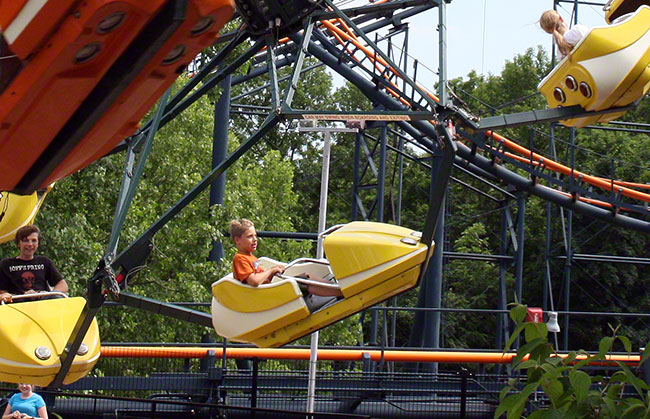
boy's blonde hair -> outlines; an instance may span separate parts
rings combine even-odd
[[[230,235],[233,240],[236,237],[241,237],[241,235],[249,229],[254,226],[253,222],[247,219],[242,218],[240,219],[232,220],[230,224]]]

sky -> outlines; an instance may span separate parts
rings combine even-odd
[[[447,78],[466,77],[469,72],[473,70],[480,74],[500,74],[506,62],[511,61],[518,54],[523,54],[528,48],[540,45],[550,54],[553,38],[539,27],[538,22],[542,12],[553,7],[553,0],[452,0],[447,6]],[[438,77],[435,73],[438,69],[439,49],[438,33],[436,29],[438,22],[438,8],[434,8],[406,20],[409,24],[409,54],[412,60],[417,59],[421,65],[418,70],[418,82],[431,91]],[[606,25],[601,5],[590,5],[580,4],[578,11],[578,22],[590,27]],[[567,22],[572,20],[572,4],[563,1],[557,9]],[[355,6],[368,4],[368,0],[351,0]],[[344,81],[333,73],[335,86],[341,85]],[[596,0],[591,3],[605,4],[607,0]],[[352,7],[348,0],[343,8]],[[377,33],[381,36],[386,33],[386,29]]]
[[[542,12],[553,7],[553,0],[453,0],[447,7],[447,49],[448,53],[447,66],[448,78],[463,77],[473,70],[480,74],[500,74],[507,60],[511,60],[515,55],[524,53],[527,48],[541,45],[550,53],[552,38],[539,27],[538,20]],[[438,9],[435,8],[409,20],[410,24],[410,54],[435,71],[438,67],[438,35],[436,28],[438,21]],[[606,25],[602,6],[580,5],[578,12],[578,22],[590,27]],[[558,9],[567,22],[571,19],[572,4],[562,2]]]

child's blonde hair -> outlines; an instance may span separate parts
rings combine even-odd
[[[555,10],[546,10],[541,16],[539,22],[542,29],[546,32],[553,35],[556,44],[558,48],[563,55],[568,55],[572,48],[564,39],[564,33],[567,29],[566,24],[562,19],[559,13]]]
[[[230,235],[232,239],[239,237],[245,232],[249,229],[254,226],[253,222],[247,219],[242,218],[240,219],[232,220],[230,224]]]

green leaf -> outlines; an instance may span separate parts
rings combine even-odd
[[[607,336],[602,338],[599,344],[599,353],[598,355],[604,359],[604,356],[611,351],[612,346],[614,338],[612,337]]]
[[[604,359],[599,356],[598,355],[594,356],[587,354],[586,353],[586,358],[582,359],[578,361],[574,364],[574,368],[578,369],[590,364],[592,362]]]
[[[517,326],[510,337],[504,349],[504,352],[510,350],[516,339],[524,328],[525,327],[525,323],[521,323],[517,325]]]
[[[559,368],[557,366],[547,362],[541,365],[540,364],[540,368],[544,370],[545,373],[551,373],[557,371],[558,371]]]
[[[539,381],[542,377],[544,373],[544,370],[540,367],[535,367],[537,368],[532,368],[527,371],[528,378],[528,382],[535,382]]]
[[[626,418],[633,419],[643,417],[643,413],[646,407],[642,404],[633,404],[633,405],[624,410],[624,411],[621,417],[623,419],[628,419]]]
[[[633,385],[638,394],[643,397],[644,391],[649,389],[648,384],[634,375],[626,365],[620,363],[619,367],[620,366],[627,378],[629,383]]]
[[[622,383],[628,382],[628,378],[624,371],[616,371],[609,379],[610,384],[611,383],[618,382],[624,382]]]
[[[519,304],[517,305],[511,309],[509,314],[511,319],[517,324],[521,324],[524,320],[527,314],[527,306],[525,305]]]
[[[554,406],[558,406],[558,400],[564,392],[564,388],[560,381],[553,379],[544,379],[542,384],[542,388],[545,393],[550,399]]]
[[[558,409],[552,409],[552,408],[545,412],[546,413],[545,418],[552,419],[568,419],[576,416],[569,411],[565,411]]]
[[[544,377],[544,379],[557,379],[561,378],[561,377],[563,370],[561,369],[548,364],[544,364],[542,367],[545,372]]]
[[[499,399],[501,403],[508,394],[512,388],[510,385],[508,385],[501,390],[499,398]]]
[[[517,355],[513,359],[511,364],[516,365],[522,361],[525,356],[530,354],[538,345],[546,345],[546,341],[542,339],[536,339],[529,342],[524,345],[518,350]],[[539,361],[544,359],[536,358]]]
[[[517,419],[521,417],[524,410],[529,397],[532,392],[536,390],[538,386],[537,383],[528,383],[524,388],[519,395],[519,398],[513,407],[512,410],[508,411],[507,419]]]
[[[574,351],[570,351],[565,358],[558,357],[559,359],[563,361],[567,364],[569,364],[575,360],[577,356],[577,353]]]
[[[527,342],[537,339],[546,339],[548,334],[547,327],[545,323],[537,323],[527,322],[525,329],[525,337]]]
[[[497,408],[494,414],[495,419],[499,418],[503,414],[512,410],[519,401],[521,394],[512,394],[503,399]]]
[[[617,410],[615,402],[612,398],[606,396],[603,400],[605,404],[606,409],[605,411],[609,413],[609,417],[616,417],[616,412]]]
[[[527,415],[527,419],[542,419],[546,418],[546,414],[547,414],[546,410],[539,409],[532,412],[528,417]]]
[[[576,401],[579,405],[587,396],[588,392],[591,385],[591,379],[589,375],[582,371],[576,370],[572,370],[569,374],[569,380],[574,391],[576,396]]]
[[[552,355],[553,351],[552,346],[548,342],[546,338],[541,338],[542,344],[537,345],[532,349],[530,353],[530,358],[537,359],[543,362],[547,362],[548,358]]]
[[[623,388],[623,384],[613,384],[609,386],[606,394],[606,398],[613,400],[618,399],[622,388]]]
[[[617,336],[618,339],[623,343],[625,350],[628,354],[632,352],[632,346],[630,340],[625,336]]]
[[[532,360],[530,359],[520,363],[517,367],[517,369],[527,369],[532,367],[536,367],[538,366],[538,362],[536,360]]]
[[[507,419],[520,419],[523,415],[523,410],[524,412],[526,402],[524,401],[514,406],[513,410],[509,411],[507,415]]]
[[[644,402],[641,400],[637,398],[631,397],[627,398],[625,398],[624,401],[626,404],[630,406],[635,405],[641,405],[645,407]]]

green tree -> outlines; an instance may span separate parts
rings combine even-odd
[[[498,282],[492,279],[498,277],[499,272],[498,265],[481,261],[452,260],[448,265],[446,272],[445,306],[451,308],[484,308],[498,300]],[[495,344],[492,330],[496,330],[496,316],[485,316],[477,317],[477,314],[467,314],[455,313],[446,317],[445,327],[446,343],[449,347],[462,348],[489,348]],[[481,254],[486,254],[490,251],[485,226],[480,223],[476,223],[463,231],[454,245],[454,250],[458,252]],[[508,282],[512,285],[512,278],[508,277]]]

